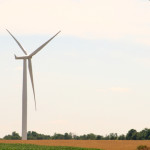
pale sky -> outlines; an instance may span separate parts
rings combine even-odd
[[[49,134],[71,132],[78,135],[92,133],[103,135],[111,133],[126,134],[129,129],[133,128],[139,131],[145,128],[150,128],[149,108],[150,104],[150,2],[147,0],[83,0],[0,0],[0,61],[1,59],[0,67],[0,104],[0,137],[15,131],[21,135],[22,113],[22,60],[14,60],[14,54],[19,56],[23,55],[21,50],[5,29],[9,29],[20,42],[25,49],[30,53],[61,29],[62,32],[32,59],[35,88],[37,103],[37,111],[35,111],[34,102],[29,75],[28,78],[28,131],[34,131],[45,134]]]

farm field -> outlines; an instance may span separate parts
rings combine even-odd
[[[0,143],[0,150],[98,150],[100,149],[86,148],[72,147],[56,146],[44,146],[40,145],[28,144],[20,144],[16,143],[18,144],[13,143],[15,144],[5,143]]]
[[[148,145],[146,146],[150,147],[150,141],[145,141],[139,140],[135,141],[131,140],[127,141],[127,140],[122,141],[120,140],[30,140],[26,141],[16,140],[0,140],[0,143],[15,143],[32,144],[40,145],[57,146],[66,146],[77,147],[94,148],[108,150],[136,150],[137,146],[142,145]]]

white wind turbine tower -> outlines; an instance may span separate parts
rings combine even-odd
[[[33,52],[31,54],[27,55],[27,53],[21,45],[13,35],[6,29],[8,32],[13,38],[21,49],[25,55],[26,56],[17,57],[15,54],[15,59],[22,59],[23,61],[23,81],[22,98],[22,140],[27,140],[27,59],[28,61],[28,67],[31,80],[32,87],[34,96],[35,106],[35,110],[36,108],[36,102],[34,86],[33,78],[32,65],[31,59],[33,55],[34,56],[37,53],[53,39],[56,35],[60,33],[60,31],[57,33],[51,38],[38,48]]]

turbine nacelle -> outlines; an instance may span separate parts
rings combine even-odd
[[[19,56],[19,57],[15,55],[14,54],[16,60],[17,59],[31,59],[33,57],[29,55],[25,56]]]

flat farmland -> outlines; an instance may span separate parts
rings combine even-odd
[[[145,141],[139,140],[135,141],[131,140],[132,141],[123,140],[125,141],[119,140],[29,140],[25,141],[19,140],[0,140],[0,143],[14,143],[31,144],[41,145],[54,146],[67,146],[80,147],[93,148],[97,148],[107,150],[136,150],[137,146],[142,145],[148,145],[146,146],[150,147],[150,141]]]

